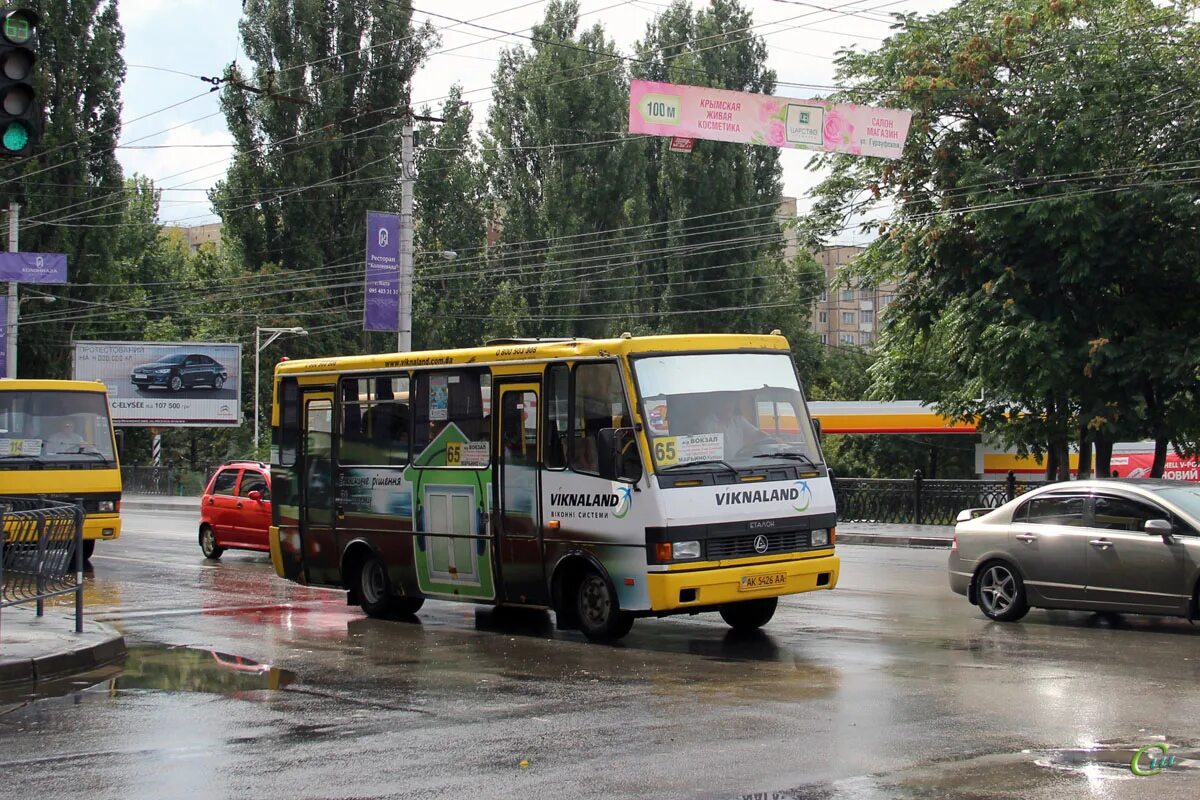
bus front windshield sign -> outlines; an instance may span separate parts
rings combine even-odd
[[[633,360],[651,452],[658,468],[691,464],[698,466],[723,462],[736,468],[751,468],[779,460],[814,466],[822,460],[791,360],[787,353],[711,354],[655,356]]]

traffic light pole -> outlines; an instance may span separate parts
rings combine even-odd
[[[9,282],[7,295],[6,338],[6,377],[17,378],[17,346],[19,303],[17,282]],[[19,251],[18,232],[18,223],[19,205],[14,201],[10,201],[8,209],[8,252],[15,253]]]

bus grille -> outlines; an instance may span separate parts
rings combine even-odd
[[[809,547],[810,531],[772,531],[761,534],[751,534],[709,539],[706,543],[706,559],[713,560],[793,552]],[[755,541],[761,535],[767,539],[767,549],[761,553],[755,549]]]

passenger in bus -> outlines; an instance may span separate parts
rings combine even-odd
[[[737,394],[732,392],[715,393],[711,399],[712,409],[701,423],[701,431],[708,433],[719,433],[723,434],[724,458],[728,459],[737,456],[740,451],[748,445],[765,438],[767,436],[739,412]]]

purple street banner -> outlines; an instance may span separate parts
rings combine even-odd
[[[634,133],[762,145],[788,149],[807,149],[892,159],[900,159],[913,112],[903,109],[878,108],[852,104],[837,104],[823,100],[806,100],[700,87],[634,80],[630,87],[629,132]]]
[[[7,360],[7,339],[8,335],[7,314],[7,300],[5,297],[0,303],[0,377],[8,377]]]
[[[399,268],[399,215],[373,211],[367,213],[366,252],[366,268],[364,306],[364,331],[397,331],[399,324],[399,299],[400,291]]]
[[[0,256],[0,282],[36,283],[43,284],[67,284],[67,259],[64,253],[52,253],[2,252]]]

